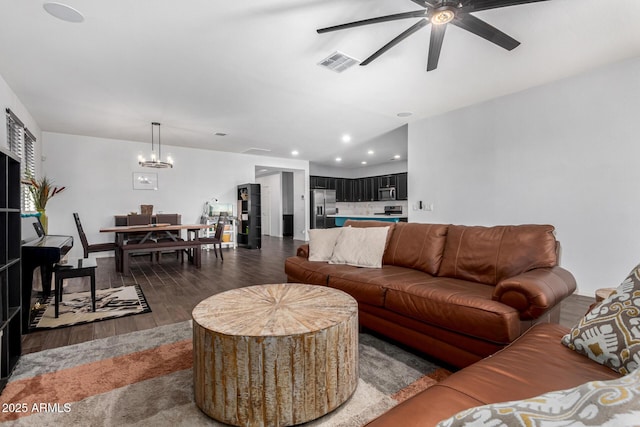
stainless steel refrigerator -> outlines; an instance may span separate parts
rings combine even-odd
[[[320,228],[331,228],[335,227],[335,217],[328,217],[328,215],[336,215],[336,190],[315,189],[311,191],[311,229]]]

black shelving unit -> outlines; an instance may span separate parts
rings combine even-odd
[[[260,184],[245,184],[237,186],[238,220],[237,245],[251,249],[257,249],[261,248],[261,191]]]
[[[21,245],[20,188],[20,159],[6,148],[0,146],[0,173],[2,180],[0,187],[0,329],[1,338],[0,343],[0,364],[0,391],[5,387],[9,377],[21,354],[21,338],[22,334],[21,315],[21,261],[20,257]]]

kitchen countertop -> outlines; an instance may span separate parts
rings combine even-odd
[[[333,215],[327,215],[327,217],[335,218],[335,227],[343,227],[347,220],[370,220],[381,221],[391,223],[397,223],[401,221],[407,222],[408,218],[407,216],[402,214],[380,215],[371,214],[367,215],[349,214],[337,214]]]
[[[365,215],[359,214],[337,214],[333,215],[327,215],[327,217],[342,218],[359,218],[376,219],[380,219],[388,217],[397,218],[407,218],[407,215],[405,214],[378,215],[372,214]]]

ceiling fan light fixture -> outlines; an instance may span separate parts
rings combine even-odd
[[[452,21],[455,17],[454,11],[448,8],[444,8],[434,12],[431,18],[431,23],[435,25],[443,25],[448,23]]]

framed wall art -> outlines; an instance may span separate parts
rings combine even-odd
[[[158,177],[157,173],[145,173],[133,172],[133,190],[158,190]]]

